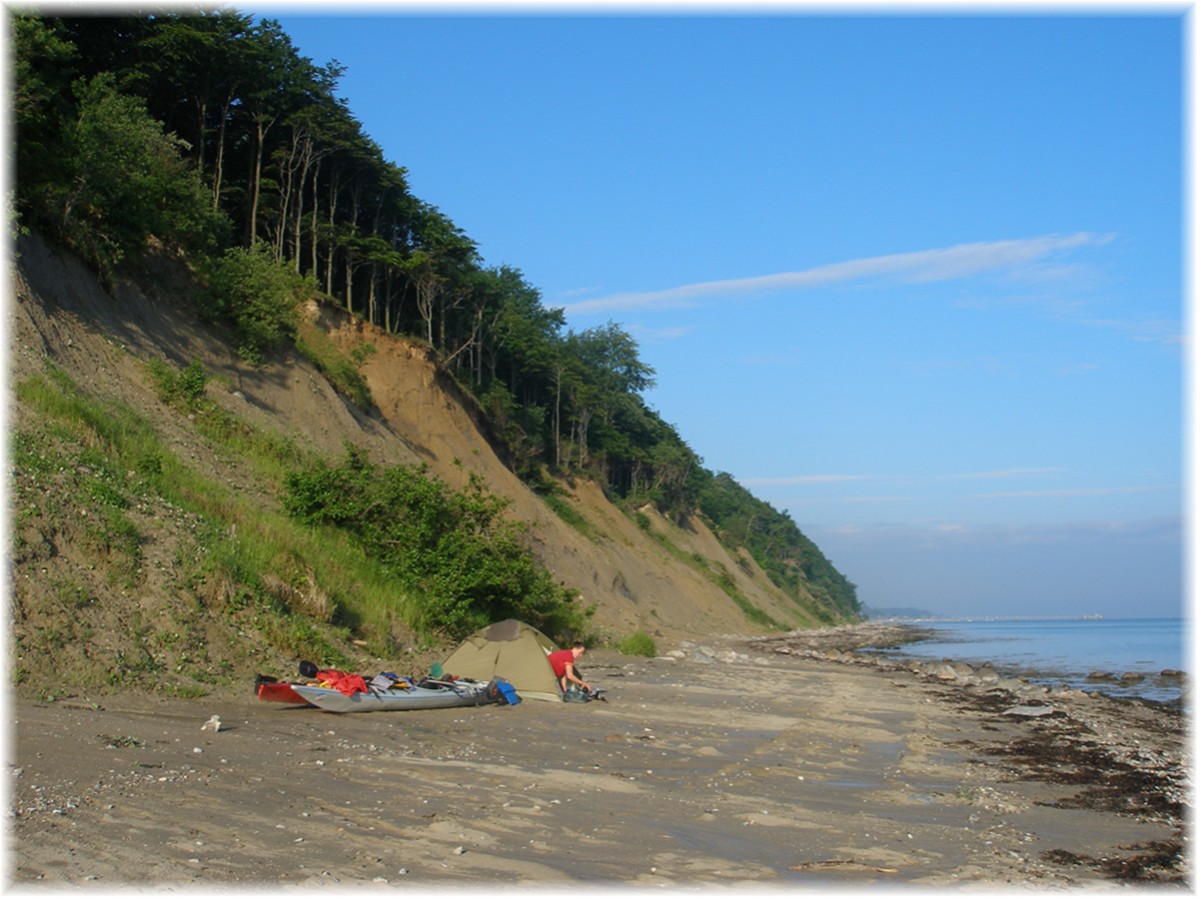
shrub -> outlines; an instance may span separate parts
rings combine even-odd
[[[208,304],[205,312],[209,317],[228,321],[235,329],[239,353],[251,363],[260,363],[267,351],[295,336],[298,322],[297,303],[315,290],[310,280],[299,275],[287,265],[278,261],[268,245],[260,241],[250,249],[234,248],[229,250],[210,267]]]
[[[457,492],[419,466],[378,467],[369,462],[362,450],[348,448],[346,460],[335,468],[320,462],[286,477],[285,510],[303,524],[335,526],[352,536],[365,552],[397,575],[413,596],[421,598],[417,626],[456,639],[490,622],[510,617],[527,621],[549,634],[578,632],[585,616],[573,604],[573,593],[556,584],[551,574],[536,561],[527,545],[524,525],[502,518],[508,502],[487,492],[474,474],[465,490]]]
[[[652,657],[657,655],[656,643],[650,635],[643,631],[637,631],[623,638],[618,645],[618,650],[622,653],[633,656]]]
[[[178,403],[189,410],[198,410],[204,399],[208,377],[201,362],[194,358],[189,364],[177,373],[166,363],[161,360],[153,359],[148,364],[148,368],[157,388],[158,395],[165,402],[173,404]]]

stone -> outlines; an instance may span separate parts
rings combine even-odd
[[[1004,711],[1003,715],[1009,715],[1027,717],[1041,717],[1049,715],[1055,711],[1052,706],[1036,706],[1026,705],[1020,706],[1012,707]]]

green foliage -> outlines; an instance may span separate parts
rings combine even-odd
[[[142,101],[117,91],[115,74],[103,73],[74,85],[78,111],[74,120],[63,124],[58,148],[61,157],[52,179],[40,184],[18,183],[18,191],[37,207],[37,216],[108,277],[128,254],[141,250],[149,236],[158,236],[178,245],[203,251],[213,246],[223,222],[209,207],[205,191],[195,172],[181,159],[179,138],[163,134],[162,125],[148,114]]]
[[[508,502],[485,491],[478,477],[472,477],[466,491],[456,492],[418,466],[379,467],[370,463],[363,452],[350,446],[344,461],[334,469],[321,462],[287,478],[284,508],[301,523],[332,526],[352,535],[368,554],[383,561],[409,589],[422,597],[418,617],[425,628],[458,638],[492,621],[510,617],[522,619],[554,635],[580,629],[582,616],[571,603],[572,595],[556,585],[548,572],[537,564],[524,542],[523,526],[500,517]]]
[[[714,581],[737,605],[750,622],[761,627],[773,630],[785,630],[785,626],[769,614],[755,605],[736,587],[736,583],[727,571],[721,570],[716,574]]]
[[[474,242],[435,206],[410,194],[405,169],[388,161],[337,94],[340,65],[317,66],[298,53],[279,23],[220,9],[196,14],[12,15],[16,203],[21,223],[78,250],[111,282],[120,263],[155,238],[168,248],[183,248],[210,283],[205,312],[232,325],[239,352],[255,363],[297,334],[296,301],[320,288],[334,303],[388,331],[418,336],[479,399],[501,453],[519,475],[535,486],[549,473],[593,477],[614,497],[635,506],[648,502],[679,523],[700,507],[731,544],[744,543],[776,582],[795,595],[811,590],[834,620],[858,614],[854,588],[785,517],[732,494],[678,435],[641,397],[655,379],[631,335],[613,323],[576,333],[566,330],[563,310],[543,307],[539,292],[512,266],[485,268]],[[305,332],[299,346],[338,390],[363,410],[372,404],[356,358],[347,359]],[[183,403],[202,403],[193,386],[174,385]],[[206,412],[202,425],[236,432]]]
[[[194,542],[175,563],[180,593],[196,596],[195,615],[223,617],[263,648],[348,667],[350,632],[381,650],[394,649],[391,630],[413,618],[396,577],[341,537],[300,526],[264,504],[261,497],[243,498],[189,470],[135,412],[118,403],[96,401],[61,371],[49,366],[45,372],[14,385],[18,398],[41,416],[37,431],[18,429],[12,439],[14,465],[12,555],[17,561],[42,551],[46,541],[74,543],[86,552],[98,577],[117,590],[131,590],[144,583],[146,532],[132,518],[137,510],[166,508],[192,525]],[[142,649],[96,650],[87,672],[75,671],[73,689],[136,684],[183,695],[196,692],[230,666],[227,659],[207,659],[202,637],[190,624],[156,619],[132,622],[127,639]],[[66,613],[51,625],[22,627],[16,640],[27,656],[52,659],[57,649],[89,644],[91,597],[78,581],[59,577],[53,591]],[[203,432],[203,423],[220,421],[211,440],[225,440],[240,462],[260,473],[259,483],[269,492],[282,459],[296,465],[295,449],[213,414],[206,403],[192,421]],[[271,586],[295,577],[296,559],[309,561],[303,573],[317,593],[328,596],[324,620],[281,601]],[[179,661],[169,671],[158,657],[169,652]],[[26,684],[33,675],[19,666],[14,680]],[[146,651],[147,642],[162,650]]]
[[[181,372],[178,381],[179,392],[185,403],[191,407],[198,406],[205,394],[205,390],[208,379],[202,363],[197,359],[192,359]]]
[[[798,599],[802,586],[824,606],[824,610],[814,610],[823,621],[830,622],[845,618],[858,619],[861,614],[855,586],[837,571],[811,540],[804,535],[786,513],[782,513],[752,495],[725,472],[708,479],[700,496],[700,509],[715,525],[719,536],[732,548],[745,547],[754,557],[776,584]]]
[[[622,654],[645,657],[653,657],[657,655],[656,643],[650,635],[643,631],[637,631],[623,638],[618,645],[618,649]]]
[[[348,357],[337,350],[326,333],[319,328],[306,322],[299,322],[297,332],[297,349],[327,378],[334,389],[354,403],[359,409],[368,410],[372,407],[373,401],[369,387],[359,369],[374,352],[374,345],[365,345],[355,348]]]
[[[596,531],[589,521],[573,506],[561,497],[558,493],[551,491],[539,495],[545,504],[564,522],[569,525],[585,537],[591,539],[595,537]]]
[[[235,330],[239,353],[250,362],[262,363],[264,354],[295,335],[298,321],[297,304],[316,290],[314,285],[277,260],[269,246],[259,241],[251,249],[232,248],[212,264],[209,278],[207,314],[231,322]]]
[[[10,15],[12,51],[12,109],[16,140],[15,147],[17,202],[23,216],[55,231],[59,217],[55,215],[53,195],[64,191],[70,179],[70,166],[63,132],[73,117],[70,83],[79,53],[59,21],[34,15]]]
[[[148,368],[157,388],[158,394],[163,401],[170,404],[178,404],[189,410],[196,410],[203,404],[208,378],[202,363],[198,359],[194,359],[178,373],[165,362],[157,358],[150,361]]]

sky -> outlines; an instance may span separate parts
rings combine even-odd
[[[237,9],[278,20],[303,56],[346,66],[338,92],[389,161],[406,168],[412,193],[441,210],[476,243],[486,266],[515,266],[575,331],[614,322],[633,336],[656,381],[644,396],[713,472],[725,472],[794,521],[853,583],[867,608],[915,607],[945,616],[1034,615],[1175,616],[1185,611],[1186,387],[1187,67],[1190,45],[1184,7],[1143,7],[1136,17],[1103,6],[1055,16],[1019,7],[991,14],[865,9],[851,16],[803,6],[769,7],[753,16],[718,7],[603,8],[463,7],[435,16],[428,7],[261,4]]]

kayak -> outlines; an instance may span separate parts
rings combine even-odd
[[[341,713],[398,710],[432,709],[482,705],[500,702],[502,695],[493,683],[462,679],[447,681],[427,679],[413,686],[398,686],[382,690],[375,689],[348,694],[335,689],[309,685],[291,685],[292,690],[304,701],[327,711]]]
[[[256,683],[256,696],[260,699],[265,701],[286,703],[302,705],[309,705],[308,701],[293,690],[293,685],[285,682],[271,681],[263,681]]]
[[[299,684],[317,684],[347,693],[369,690],[370,686],[364,677],[335,669],[319,669],[313,662],[301,661],[299,665],[300,675],[306,679],[316,679],[316,681],[308,680]],[[313,705],[295,691],[296,682],[282,681],[275,677],[259,674],[256,677],[255,694],[260,700],[303,705]],[[402,680],[397,676],[387,673],[378,676],[379,682],[372,682],[376,686],[387,686]]]

